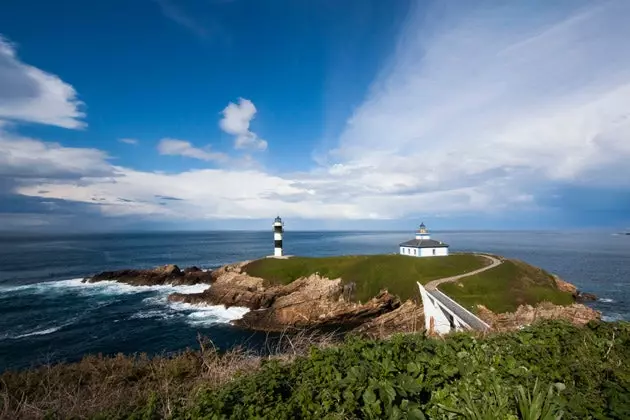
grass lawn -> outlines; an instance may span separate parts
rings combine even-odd
[[[439,289],[467,308],[476,311],[476,304],[482,304],[495,313],[512,312],[516,310],[519,305],[526,304],[535,305],[540,302],[547,301],[555,304],[566,305],[573,303],[573,299],[570,293],[558,290],[552,276],[544,270],[516,260],[506,260],[502,265],[470,277],[466,277],[457,282],[442,284]]]
[[[324,257],[320,258],[294,257],[287,259],[268,258],[255,261],[245,266],[243,270],[250,275],[263,278],[269,284],[287,284],[299,278],[315,273],[333,279],[341,277],[344,284],[355,283],[355,300],[365,302],[378,294],[379,290],[386,289],[391,293],[399,296],[403,301],[409,299],[419,300],[419,294],[416,282],[423,284],[435,279],[451,276],[475,270],[490,263],[484,258],[470,254],[456,254],[445,257],[419,258],[392,254],[390,255],[371,255]]]

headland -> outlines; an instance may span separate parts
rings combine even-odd
[[[563,319],[577,325],[600,318],[600,313],[580,303],[595,296],[579,292],[574,286],[543,270],[521,261],[470,253],[461,253],[435,258],[412,258],[402,255],[373,255],[317,257],[266,258],[229,264],[212,271],[203,271],[195,267],[182,270],[172,265],[149,270],[124,270],[100,273],[84,280],[90,282],[113,280],[134,285],[163,284],[193,284],[206,283],[210,285],[204,292],[192,294],[172,293],[168,300],[196,305],[217,305],[245,307],[251,309],[242,318],[232,322],[239,327],[264,331],[281,331],[317,328],[325,330],[334,329],[381,337],[400,332],[416,332],[425,329],[425,313],[417,284],[441,291],[484,321],[495,330],[516,329],[540,319]]]

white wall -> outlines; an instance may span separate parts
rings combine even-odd
[[[425,257],[434,256],[447,256],[448,254],[448,248],[444,247],[439,247],[437,248],[423,248],[419,251],[421,251],[421,256]]]
[[[451,330],[451,326],[449,321],[442,310],[438,305],[438,304],[426,291],[422,285],[419,282],[418,285],[422,301],[425,320],[425,327],[428,332],[432,328],[434,332],[440,334],[440,335],[449,333]],[[433,322],[430,320],[433,319]]]
[[[400,246],[399,253],[402,255],[421,257],[442,256],[448,256],[449,252],[447,247],[431,248],[418,248],[404,247]]]

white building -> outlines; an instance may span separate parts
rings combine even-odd
[[[430,239],[430,235],[424,223],[422,223],[417,232],[414,240],[407,241],[400,244],[399,253],[403,255],[419,257],[447,256],[449,253],[449,245],[442,242]]]

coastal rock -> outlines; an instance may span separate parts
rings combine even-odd
[[[226,307],[236,306],[245,307],[255,310],[271,306],[277,296],[273,290],[260,290],[235,287],[231,287],[228,285],[215,285],[200,293],[187,294],[179,293],[173,293],[168,296],[168,301],[195,304],[223,305]]]
[[[132,285],[137,286],[166,285],[190,285],[207,283],[211,283],[214,279],[213,273],[202,270],[196,267],[187,268],[182,271],[177,265],[171,264],[146,270],[128,269],[113,271],[106,271],[85,279],[82,281],[92,283],[102,281],[115,281]]]
[[[286,285],[265,286],[263,279],[250,276],[241,271],[246,262],[222,267],[214,272],[215,280],[210,288],[201,293],[191,294],[174,293],[168,296],[169,301],[204,304],[247,307],[252,310],[239,319],[233,322],[237,325],[256,330],[273,331],[282,331],[288,328],[339,328],[350,329],[356,327],[385,313],[390,312],[400,306],[398,298],[384,291],[366,303],[362,304],[350,301],[349,297],[352,293],[353,285],[341,284],[341,279],[328,279],[315,274],[298,279]]]
[[[578,291],[577,295],[574,296],[577,302],[596,301],[597,300],[597,296],[595,294]]]
[[[491,326],[494,331],[505,331],[516,330],[523,326],[529,325],[538,320],[545,319],[560,319],[565,320],[577,326],[581,326],[592,320],[597,320],[601,319],[601,313],[589,307],[577,303],[567,306],[560,306],[552,304],[548,302],[543,302],[535,307],[528,305],[520,305],[515,312],[495,314],[483,305],[477,305],[477,314],[480,318]]]
[[[562,291],[572,293],[570,294],[575,295],[579,292],[578,291],[576,286],[562,279],[556,275],[553,275],[554,280],[556,285],[558,289]]]
[[[384,291],[364,304],[322,298],[312,297],[304,293],[294,293],[278,298],[271,307],[246,313],[241,319],[233,321],[237,325],[252,329],[268,331],[281,331],[291,328],[331,328],[350,329],[359,325],[380,315],[391,311],[400,306],[400,301],[396,297]]]
[[[354,330],[355,332],[369,336],[371,338],[386,338],[396,333],[412,333],[424,331],[424,318],[423,307],[410,300],[408,300],[397,308],[390,312],[385,313],[361,325]]]
[[[557,287],[560,290],[571,293],[576,303],[577,302],[593,301],[597,300],[597,296],[593,294],[589,293],[581,292],[583,291],[578,290],[576,286],[570,283],[563,280],[559,277],[554,275],[554,279]]]

